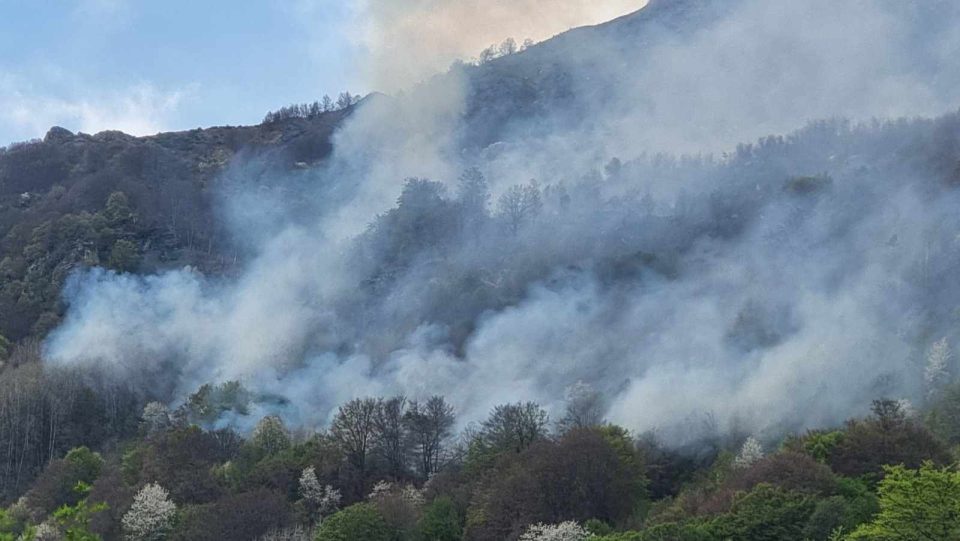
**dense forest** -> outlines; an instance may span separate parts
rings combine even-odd
[[[15,379],[21,393],[20,431],[36,416],[47,422],[29,450],[9,446],[21,464],[54,454],[34,481],[24,482],[25,473],[8,468],[4,473],[9,504],[0,515],[0,535],[7,539],[348,540],[442,541],[512,539],[528,541],[771,540],[877,540],[954,539],[959,534],[960,476],[952,467],[960,437],[960,385],[951,383],[936,391],[923,411],[893,400],[876,399],[869,416],[771,441],[734,435],[706,436],[681,448],[661,445],[654,434],[635,434],[603,420],[599,397],[584,385],[570,392],[562,416],[553,420],[534,402],[495,406],[487,418],[457,431],[456,411],[439,395],[420,402],[402,397],[355,399],[339,407],[330,425],[318,432],[287,427],[278,416],[262,417],[247,437],[213,422],[227,412],[247,414],[251,396],[238,382],[202,387],[175,411],[153,401],[136,414],[122,393],[76,383],[66,375],[40,374],[21,368]],[[60,386],[56,394],[36,392],[39,378]],[[84,446],[58,451],[80,441],[98,445],[99,453]],[[14,500],[18,480],[26,491]],[[4,394],[5,413],[14,396]]]

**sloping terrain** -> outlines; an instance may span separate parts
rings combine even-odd
[[[304,168],[325,158],[331,151],[331,134],[349,111],[333,111],[312,119],[296,118],[256,126],[207,128],[138,138],[118,132],[75,134],[61,128],[52,128],[43,140],[14,144],[0,152],[0,333],[13,341],[46,332],[60,319],[59,293],[65,277],[79,265],[100,265],[120,270],[152,271],[191,264],[202,271],[218,273],[229,269],[236,256],[221,228],[217,213],[218,178],[231,161],[241,155],[248,162],[260,159],[267,170]],[[119,208],[110,208],[111,194],[120,194],[111,201]]]

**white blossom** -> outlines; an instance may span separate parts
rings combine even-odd
[[[299,480],[300,493],[303,498],[315,507],[321,518],[332,514],[338,510],[341,498],[341,492],[329,485],[321,485],[316,475],[315,468],[311,466],[304,469]]]
[[[762,445],[755,437],[751,436],[745,440],[740,451],[734,460],[734,466],[738,468],[746,468],[763,458],[764,455]]]
[[[389,494],[393,489],[392,483],[383,480],[379,480],[373,487],[370,493],[366,498],[370,500],[374,500],[385,496]]]
[[[151,434],[169,427],[171,423],[171,418],[169,409],[161,403],[157,402],[149,402],[144,407],[142,414],[143,427],[148,434]]]
[[[159,541],[165,538],[172,526],[176,511],[176,506],[169,498],[168,492],[158,484],[152,483],[145,486],[138,492],[130,509],[121,519],[125,539],[129,541]]]
[[[924,373],[924,380],[930,393],[934,392],[943,384],[949,380],[949,362],[952,356],[948,342],[946,338],[943,338],[933,344],[927,357],[927,361]]]
[[[33,540],[36,541],[61,541],[63,538],[59,528],[48,522],[41,523],[35,528]]]
[[[312,541],[314,537],[313,531],[303,526],[298,525],[293,527],[278,529],[272,531],[259,537],[257,541]]]
[[[568,521],[553,525],[540,523],[530,526],[525,533],[520,536],[519,541],[586,541],[590,534],[576,522],[572,521]]]
[[[409,484],[404,486],[400,493],[401,498],[409,504],[418,507],[424,504],[423,492],[412,485]]]

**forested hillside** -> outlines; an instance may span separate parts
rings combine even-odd
[[[43,140],[19,143],[0,150],[0,275],[4,279],[0,299],[0,334],[13,341],[42,337],[58,323],[63,310],[59,294],[68,274],[80,266],[100,266],[122,271],[153,271],[190,265],[209,273],[227,272],[238,256],[217,214],[218,195],[229,189],[229,175],[222,174],[236,155],[244,156],[246,163],[262,163],[258,172],[244,171],[248,175],[267,175],[269,171],[305,168],[330,154],[332,132],[347,112],[339,109],[309,118],[294,116],[256,126],[211,128],[139,138],[112,131],[94,135],[73,134],[61,128],[52,128]]]
[[[1,540],[502,541],[951,540],[960,538],[960,284],[960,70],[952,59],[960,39],[960,5],[946,1],[655,0],[637,13],[518,48],[513,39],[397,95],[342,96],[271,111],[258,126],[209,128],[137,138],[113,131],[90,135],[54,128],[42,139],[0,149],[0,535]]]

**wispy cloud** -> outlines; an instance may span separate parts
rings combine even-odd
[[[106,130],[118,130],[134,135],[146,135],[169,129],[171,119],[184,99],[192,93],[192,87],[171,90],[161,89],[148,82],[142,82],[117,90],[87,93],[80,95],[37,92],[32,84],[20,77],[0,74],[0,144],[8,142],[42,136],[51,126],[58,125],[76,131],[91,133]]]

